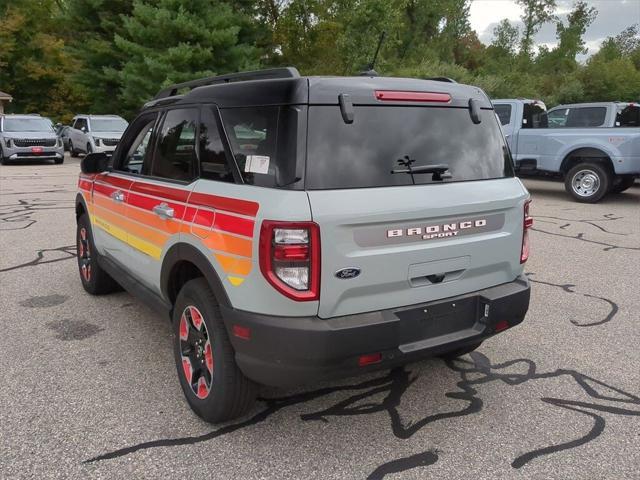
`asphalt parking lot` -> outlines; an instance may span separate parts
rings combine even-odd
[[[0,478],[299,478],[312,479],[449,478],[524,478],[529,479],[638,478],[640,451],[640,185],[593,206],[572,202],[558,181],[525,179],[533,197],[533,252],[526,268],[532,282],[532,306],[523,324],[484,343],[479,350],[452,363],[434,359],[389,372],[291,390],[264,389],[254,410],[245,418],[215,427],[202,421],[188,408],[176,378],[169,325],[126,292],[98,298],[87,295],[80,286],[75,259],[75,221],[73,209],[79,160],[69,159],[62,165],[16,165],[0,167],[0,371]]]

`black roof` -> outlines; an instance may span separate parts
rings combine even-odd
[[[480,88],[451,82],[447,79],[427,80],[408,78],[359,76],[353,77],[340,77],[300,76],[296,69],[290,67],[285,69],[275,69],[214,77],[171,86],[160,91],[154,100],[147,103],[145,108],[168,103],[214,103],[222,108],[233,107],[272,105],[316,104],[337,105],[339,94],[348,94],[353,104],[369,105],[396,104],[417,105],[414,101],[381,101],[376,98],[375,90],[384,90],[411,92],[423,92],[446,93],[452,97],[446,106],[467,107],[470,98],[476,99],[482,108],[493,108],[487,96]],[[192,89],[183,95],[177,95],[180,89]],[[440,102],[433,102],[433,106],[444,105]],[[429,105],[431,102],[419,102],[420,105]]]

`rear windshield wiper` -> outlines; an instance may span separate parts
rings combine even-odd
[[[402,158],[397,160],[397,163],[406,168],[395,169],[391,170],[390,174],[396,174],[405,173],[411,175],[412,182],[415,186],[415,181],[414,174],[432,174],[432,181],[442,181],[446,179],[450,179],[452,177],[451,173],[446,173],[449,169],[448,165],[444,164],[425,165],[413,166],[416,160],[411,158],[407,155]]]

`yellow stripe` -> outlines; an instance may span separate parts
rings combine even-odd
[[[157,260],[161,258],[162,248],[128,233],[124,230],[115,226],[112,224],[100,218],[94,214],[92,218],[93,224],[116,238],[138,250],[148,255]]]
[[[243,278],[236,277],[232,276],[229,276],[227,277],[231,284],[235,286],[238,286],[243,283],[245,279]]]

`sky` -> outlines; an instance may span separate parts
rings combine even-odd
[[[578,57],[579,61],[597,52],[601,43],[606,37],[616,35],[629,26],[635,23],[640,23],[640,0],[586,0],[587,4],[596,8],[598,12],[597,17],[587,30],[583,37],[589,50],[587,55]],[[493,35],[492,31],[501,19],[506,18],[510,20],[512,24],[522,26],[521,20],[522,8],[513,0],[472,0],[470,11],[470,20],[472,28],[476,31],[481,41],[486,44],[491,43]],[[546,23],[535,37],[536,45],[546,45],[551,48],[556,45],[555,27],[554,23]],[[573,0],[557,0],[556,15],[565,20],[567,15],[571,10]]]

